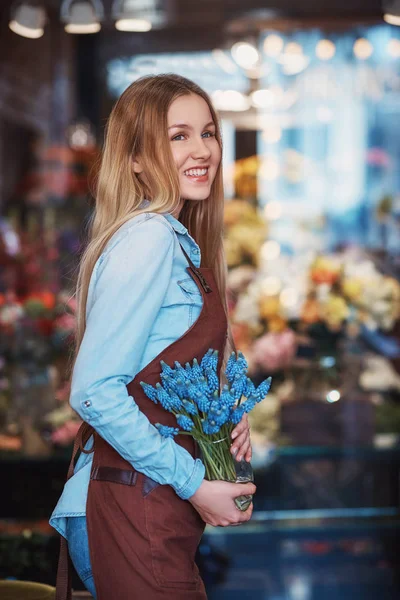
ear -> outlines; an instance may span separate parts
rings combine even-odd
[[[133,169],[136,174],[139,174],[143,172],[143,169],[140,160],[137,160],[133,158],[132,160],[133,164]]]

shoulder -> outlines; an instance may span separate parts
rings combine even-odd
[[[165,248],[172,245],[175,236],[173,228],[168,221],[163,215],[156,213],[144,213],[127,220],[109,240],[101,255],[101,262],[111,254],[123,252],[124,253],[131,251],[143,253],[148,249],[152,249],[160,247]]]

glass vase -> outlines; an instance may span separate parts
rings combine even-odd
[[[237,483],[246,483],[254,481],[253,471],[250,463],[243,459],[239,461],[234,458],[230,451],[230,437],[227,436],[219,440],[210,440],[209,442],[199,441],[198,442],[201,453],[201,458],[205,466],[207,480],[219,480]],[[235,498],[235,504],[238,509],[245,512],[249,507],[252,501],[252,495],[243,495]]]
[[[246,483],[254,481],[254,475],[251,463],[244,460],[238,461],[234,459],[234,463],[236,474],[236,483]],[[252,495],[241,495],[235,499],[235,504],[240,511],[246,511],[249,507],[252,501],[253,497]]]

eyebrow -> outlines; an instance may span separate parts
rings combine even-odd
[[[180,124],[175,124],[169,127],[168,129],[176,128],[189,129],[193,129],[193,127],[189,125],[182,123]],[[209,126],[214,126],[215,128],[215,123],[212,121],[211,121],[205,125],[204,128],[211,127]]]

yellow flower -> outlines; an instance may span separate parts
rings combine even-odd
[[[321,306],[321,315],[331,329],[337,330],[347,318],[349,315],[349,309],[347,304],[344,298],[340,296],[331,294],[328,298],[327,302]]]
[[[361,280],[354,278],[350,279],[346,279],[342,284],[342,288],[344,295],[352,301],[356,301],[360,298],[362,294],[363,288]]]
[[[265,297],[261,298],[260,303],[260,313],[261,317],[268,320],[273,318],[279,316],[280,308],[280,302],[278,297],[270,296],[272,297]]]

